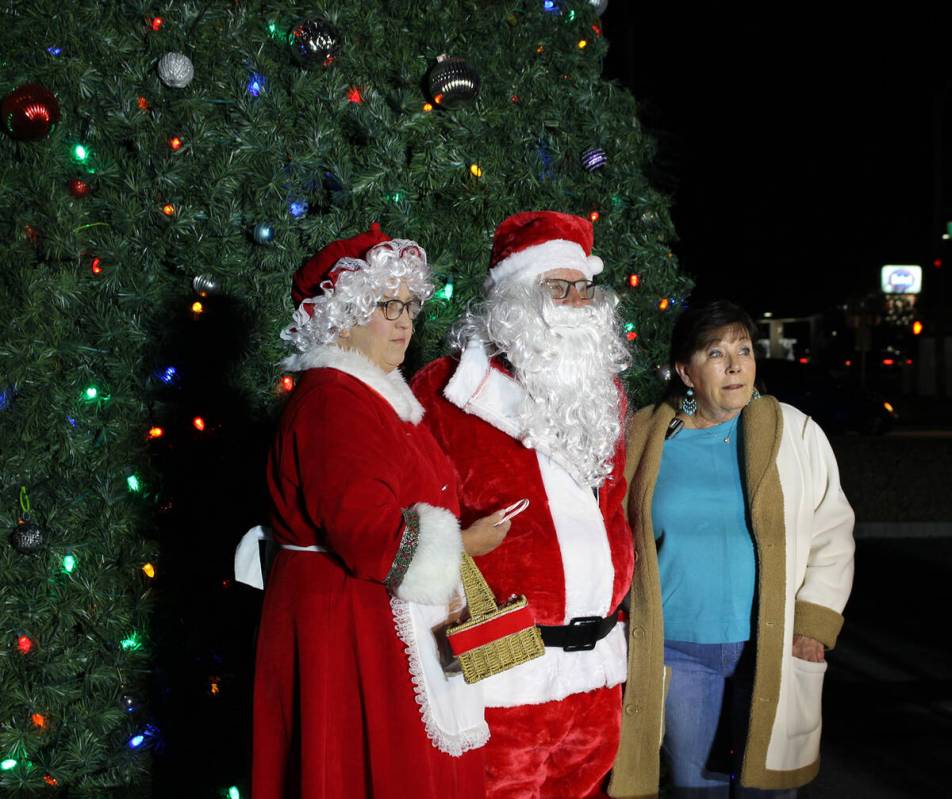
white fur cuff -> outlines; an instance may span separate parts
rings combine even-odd
[[[417,514],[419,519],[419,533],[418,542],[404,577],[394,592],[398,599],[425,604],[445,604],[450,600],[460,581],[460,568],[463,549],[458,520],[450,511],[424,503],[418,503],[407,510]]]

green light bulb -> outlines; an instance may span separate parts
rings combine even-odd
[[[123,650],[128,651],[135,651],[141,647],[141,643],[139,639],[138,633],[134,632],[128,637],[120,642]]]
[[[76,567],[77,563],[77,560],[73,554],[67,554],[62,561],[62,567],[64,572],[68,574],[72,573]]]
[[[567,21],[570,22],[574,21],[576,14],[576,13],[573,9],[568,12],[567,17]]]
[[[635,330],[635,324],[630,322],[624,325],[624,329],[626,332],[630,332]]]
[[[76,161],[83,162],[88,158],[89,152],[85,146],[81,144],[76,144],[73,149],[73,157]]]
[[[17,764],[17,760],[10,758],[0,761],[0,770],[7,771],[12,770]]]
[[[450,300],[452,299],[454,292],[454,284],[452,278],[449,278],[443,288],[436,292],[434,296],[439,299]]]
[[[84,393],[87,400],[95,400],[98,396],[98,389],[94,386],[90,386],[86,388]]]
[[[140,491],[142,486],[140,480],[138,476],[134,474],[127,476],[127,486],[130,491],[136,493]]]
[[[232,786],[228,788],[227,795],[229,799],[240,799],[240,794],[239,790],[236,786]]]

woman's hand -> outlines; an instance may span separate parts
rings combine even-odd
[[[801,635],[795,634],[793,638],[793,642],[792,649],[794,657],[811,662],[825,662],[825,658],[824,647],[822,643],[815,639]]]
[[[505,538],[511,526],[511,521],[507,520],[501,524],[495,525],[505,516],[505,510],[501,510],[491,515],[481,518],[461,533],[465,552],[472,556],[480,556],[490,552],[500,545]]]

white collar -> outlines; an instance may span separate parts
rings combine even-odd
[[[361,354],[352,350],[345,350],[333,344],[314,346],[305,352],[290,356],[282,361],[281,366],[289,371],[296,372],[317,368],[331,368],[353,376],[381,395],[393,408],[401,420],[418,424],[423,418],[424,410],[405,381],[398,368],[387,373]]]
[[[521,441],[526,435],[521,420],[521,411],[525,395],[523,387],[516,381],[491,365],[484,343],[478,339],[472,339],[461,354],[459,364],[443,392],[446,399],[467,413],[478,417],[510,436]]]

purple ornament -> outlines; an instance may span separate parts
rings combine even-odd
[[[604,150],[598,147],[592,147],[583,152],[581,156],[581,163],[584,169],[589,172],[594,172],[603,167],[607,164],[608,160],[607,156]]]

